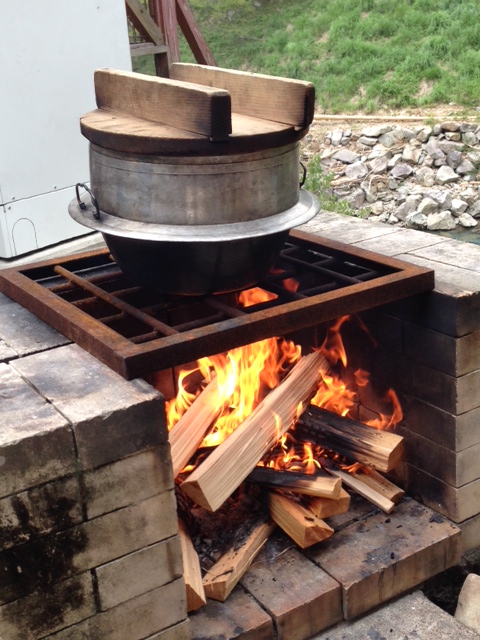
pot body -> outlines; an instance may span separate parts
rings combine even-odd
[[[90,145],[90,168],[91,186],[101,210],[124,219],[148,223],[172,225],[195,225],[224,224],[249,221],[267,217],[286,210],[294,206],[299,196],[299,142],[285,146],[244,154],[194,157],[171,157],[134,155]]]
[[[145,287],[164,293],[191,296],[233,292],[255,285],[270,269],[288,237],[289,230],[258,237],[220,242],[194,242],[180,243],[164,241],[149,241],[104,234],[105,241],[121,270],[135,282]]]

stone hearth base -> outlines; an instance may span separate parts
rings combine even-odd
[[[477,426],[480,415],[480,248],[432,235],[324,213],[304,227],[307,231],[436,269],[436,290],[362,315],[379,346],[372,357],[371,372],[398,390],[406,416],[400,430],[406,441],[407,455],[397,479],[416,500],[407,499],[388,517],[359,500],[346,519],[335,523],[335,536],[303,555],[281,536],[275,535],[225,604],[212,603],[187,619],[173,487],[162,396],[141,380],[127,382],[16,304],[0,294],[0,376],[2,427],[0,431],[0,635],[3,640],[178,640],[213,637],[303,640],[345,617],[351,619],[458,562],[461,550],[480,546],[480,430]],[[459,525],[460,530],[437,513]]]

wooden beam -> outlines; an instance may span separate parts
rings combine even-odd
[[[222,89],[216,89],[179,81],[123,71],[107,69],[95,70],[94,79],[97,105],[101,110],[112,111],[138,118],[207,136],[214,140],[227,140],[231,131],[231,103],[229,93]]]
[[[216,66],[216,61],[204,38],[188,3],[187,0],[176,0],[177,17],[177,21],[194,55],[195,59],[199,64],[203,64]]]
[[[137,44],[130,44],[130,53],[132,57],[135,57],[143,55],[153,55],[161,53],[168,53],[168,46],[164,45],[156,45],[153,43],[139,43]]]
[[[180,59],[179,45],[177,24],[176,4],[175,0],[155,0],[156,10],[162,22],[162,31],[169,48],[170,56],[170,63],[179,61]]]
[[[329,369],[329,364],[322,354],[317,351],[301,358],[283,381],[272,390],[243,423],[203,461],[181,485],[181,489],[199,505],[211,511],[217,510],[256,466],[263,456],[291,426],[297,418],[300,405],[305,406],[317,386],[321,374]]]
[[[334,533],[333,529],[309,510],[285,495],[275,492],[271,492],[269,496],[269,504],[271,517],[294,542],[304,549],[330,537]]]
[[[350,460],[359,462],[383,472],[389,472],[402,461],[404,449],[402,437],[394,433],[373,428],[356,421],[344,418],[338,415],[315,406],[311,405],[296,426],[295,435],[303,440],[308,440],[332,450]]]
[[[226,89],[231,95],[233,112],[276,122],[287,124],[304,129],[310,125],[313,119],[315,98],[315,89],[312,83],[298,80],[206,66],[183,63],[173,63],[170,68],[170,77],[175,79],[199,83],[204,85]]]
[[[156,45],[164,45],[165,43],[162,33],[158,25],[156,25],[148,10],[137,0],[125,0],[127,14],[128,18],[138,32],[144,37]]]
[[[256,556],[275,528],[275,523],[270,520],[267,522],[262,522],[254,526],[249,536],[240,547],[234,546],[223,556],[214,565],[205,575],[203,579],[203,585],[206,596],[218,601],[224,602],[233,589],[248,569]]]

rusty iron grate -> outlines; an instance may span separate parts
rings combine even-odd
[[[32,264],[0,271],[0,290],[102,361],[127,379],[141,376],[269,337],[281,336],[337,318],[431,290],[434,285],[434,271],[302,232],[292,231],[273,269],[257,286],[272,293],[273,300],[244,308],[239,305],[237,294],[192,298],[161,294],[139,287],[127,279],[105,249]],[[295,281],[295,292],[287,286]]]

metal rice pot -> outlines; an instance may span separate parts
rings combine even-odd
[[[185,295],[201,295],[236,291],[257,283],[272,266],[292,228],[308,221],[320,210],[318,199],[299,187],[299,144],[295,143],[276,148],[234,155],[186,157],[167,157],[136,155],[104,149],[92,144],[90,150],[91,188],[77,184],[77,198],[70,203],[69,213],[79,223],[101,232],[120,268],[135,282],[161,292]],[[81,196],[79,187],[86,188]]]
[[[138,155],[106,149],[90,144],[90,165],[91,187],[103,211],[125,219],[158,224],[188,225],[223,224],[252,220],[269,216],[290,208],[297,202],[299,191],[299,143],[247,153],[227,155],[187,157]]]
[[[245,239],[224,241],[218,243],[206,242],[190,242],[181,244],[174,242],[141,240],[110,235],[104,235],[107,244],[115,260],[123,272],[135,282],[145,287],[165,293],[187,295],[204,295],[237,291],[254,285],[270,270],[288,235],[288,230],[269,235]]]

